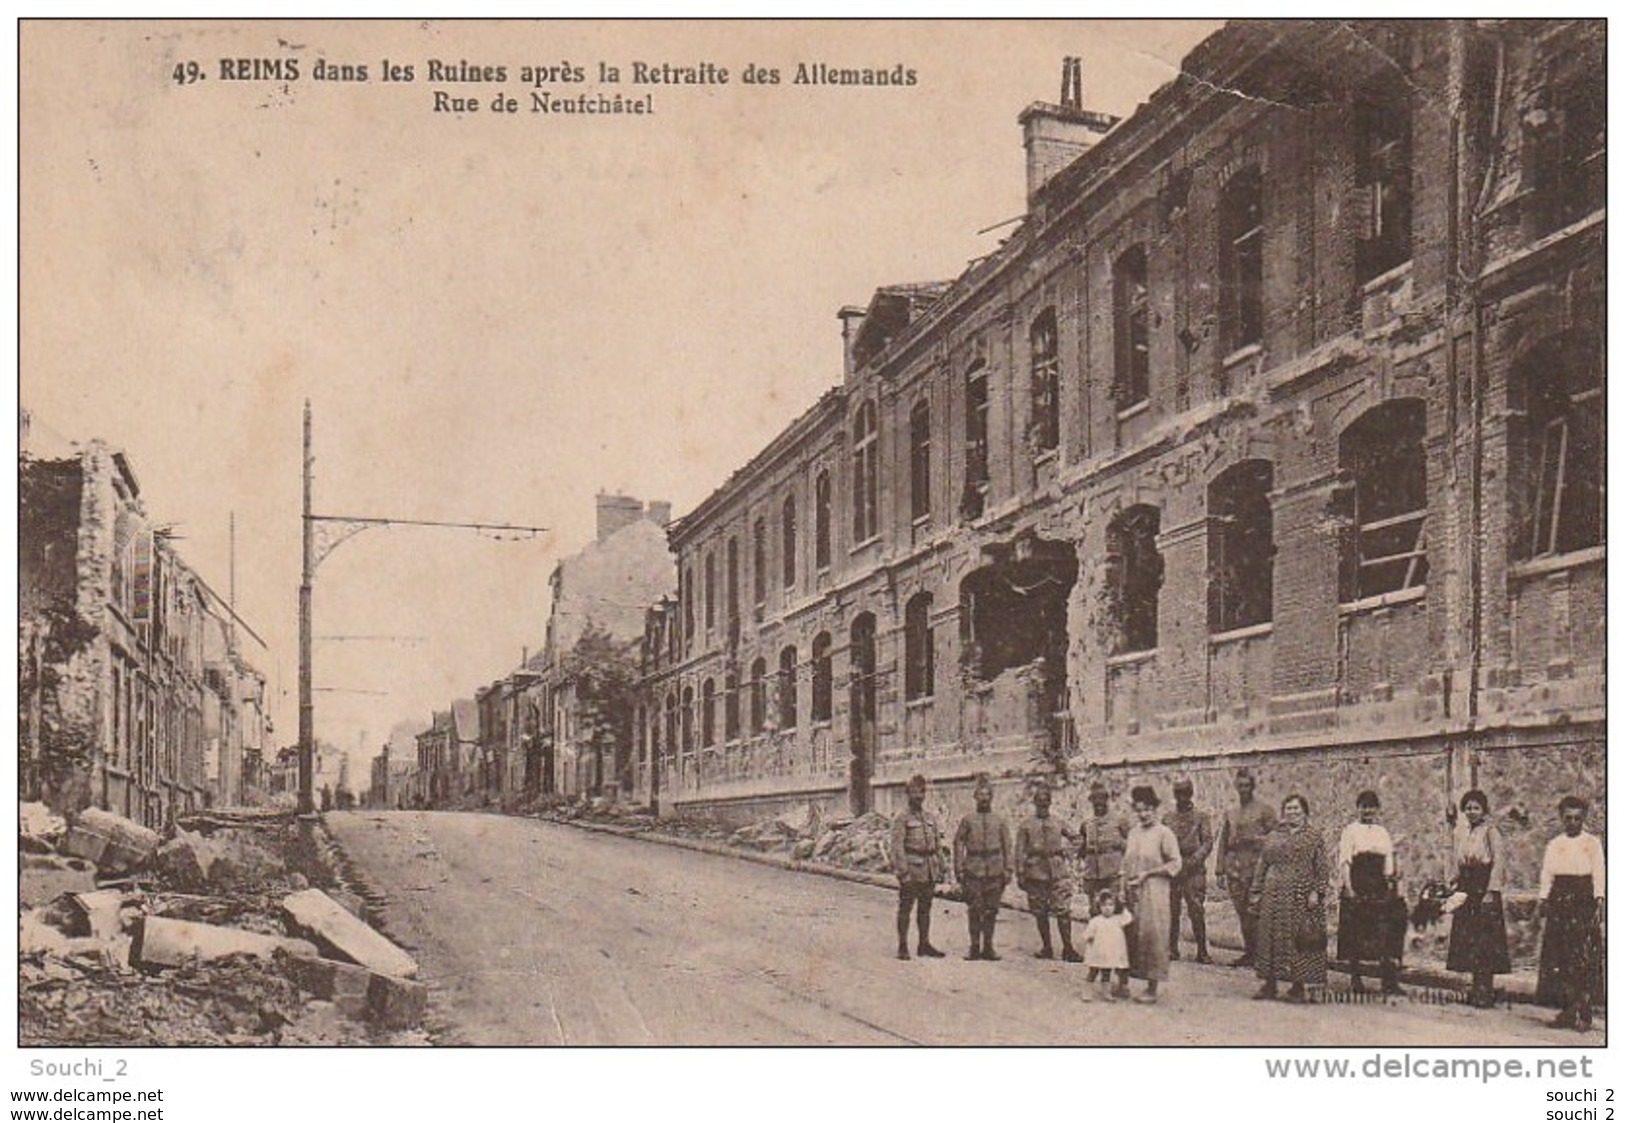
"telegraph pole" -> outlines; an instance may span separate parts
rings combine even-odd
[[[315,812],[314,787],[314,721],[312,651],[312,592],[314,572],[322,560],[342,542],[366,529],[397,526],[422,526],[472,530],[496,534],[511,533],[531,538],[549,528],[501,523],[464,522],[360,516],[316,515],[312,506],[313,479],[312,412],[309,398],[304,401],[303,432],[302,578],[299,590],[299,777],[298,814],[309,815]],[[341,691],[347,693],[384,693],[388,692]],[[322,541],[317,541],[318,527],[323,531]]]
[[[297,809],[299,814],[314,813],[313,782],[314,726],[312,667],[312,583],[315,564],[314,551],[314,525],[312,507],[312,425],[311,404],[308,398],[304,401],[303,424],[303,482],[302,539],[303,554],[302,577],[299,594],[299,789]]]

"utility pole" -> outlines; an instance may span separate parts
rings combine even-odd
[[[533,538],[549,528],[501,523],[462,522],[361,516],[315,515],[312,504],[313,485],[312,406],[307,397],[303,405],[303,431],[302,578],[299,590],[299,779],[298,814],[314,814],[314,723],[312,649],[312,591],[315,568],[342,542],[360,532],[378,527],[417,526],[465,529],[498,534],[509,533]],[[320,544],[317,540],[318,527],[325,532]]]
[[[315,564],[312,501],[312,423],[311,404],[308,398],[304,401],[303,422],[303,440],[302,577],[299,593],[299,787],[297,810],[302,815],[314,813],[313,786],[314,717],[312,686],[312,583]]]

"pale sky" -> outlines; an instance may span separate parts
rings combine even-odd
[[[889,283],[953,278],[1008,231],[977,232],[1023,213],[1024,169],[1017,115],[1029,102],[1058,100],[1062,55],[1083,57],[1085,106],[1123,116],[1174,75],[1178,61],[1215,23],[1053,22],[598,23],[290,23],[30,23],[21,32],[21,399],[43,426],[74,441],[98,437],[129,452],[152,520],[176,525],[185,558],[224,595],[229,583],[228,519],[237,516],[237,610],[270,644],[245,651],[270,677],[278,746],[296,739],[301,402],[314,403],[318,513],[531,524],[553,528],[537,540],[504,541],[458,530],[374,529],[341,545],[316,573],[316,634],[420,636],[414,643],[317,642],[316,685],[378,694],[317,694],[317,734],[366,760],[401,718],[418,720],[510,670],[544,638],[549,571],[591,539],[598,490],[671,501],[680,516],[841,378],[838,309]],[[650,117],[560,117],[529,113],[520,67],[569,63],[589,79],[554,93],[654,95]],[[728,86],[603,86],[599,61],[630,71],[632,61],[728,67]],[[915,70],[914,87],[851,89],[787,84],[797,62]],[[220,59],[299,59],[298,81],[220,81]],[[429,60],[507,67],[506,81],[480,84],[428,81]],[[316,61],[367,65],[368,83],[315,81]],[[461,117],[433,112],[433,90],[480,98],[481,112]],[[751,62],[780,69],[780,86],[750,87],[739,80]],[[415,68],[412,84],[382,82],[383,59]],[[519,115],[488,111],[499,88],[520,100]],[[171,74],[193,59],[208,77],[183,86]]]

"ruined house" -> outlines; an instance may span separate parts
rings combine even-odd
[[[1515,883],[1530,885],[1562,794],[1604,798],[1603,332],[1605,319],[1603,29],[1600,21],[1235,22],[1183,59],[1180,75],[1121,122],[1084,108],[1078,63],[1066,63],[1061,104],[1035,103],[1019,115],[1027,152],[1028,215],[999,248],[950,283],[881,287],[866,306],[842,309],[845,378],[671,530],[680,595],[648,617],[642,738],[660,779],[661,806],[745,820],[808,801],[842,813],[899,807],[905,778],[922,771],[953,799],[974,774],[1103,779],[1116,791],[1189,773],[1205,806],[1228,804],[1234,767],[1251,765],[1266,799],[1302,791],[1324,824],[1345,822],[1360,788],[1376,788],[1415,868],[1443,861],[1446,807],[1468,787],[1484,787],[1512,843]]]
[[[96,440],[80,444],[52,438],[24,411],[19,439],[19,693],[23,791],[26,798],[46,798],[70,811],[94,804],[153,827],[211,803],[243,800],[243,754],[266,744],[264,677],[242,657],[231,610],[184,561],[162,525],[148,516],[137,477],[124,453]]]

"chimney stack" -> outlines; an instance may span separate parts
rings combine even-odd
[[[670,524],[671,520],[672,504],[668,501],[649,501],[646,510],[646,517],[651,521],[664,528]]]
[[[1028,106],[1017,119],[1022,127],[1026,152],[1027,192],[1030,209],[1045,185],[1052,177],[1092,147],[1118,121],[1115,117],[1083,108],[1081,58],[1074,56],[1063,58],[1060,104],[1038,102]]]
[[[620,530],[637,522],[643,517],[643,506],[640,500],[632,497],[600,493],[596,500],[597,528],[597,541],[601,543]]]

